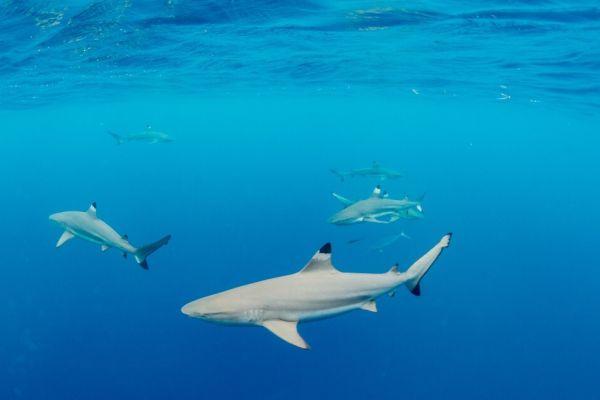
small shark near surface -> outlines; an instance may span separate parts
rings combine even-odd
[[[404,285],[415,295],[420,296],[420,282],[445,247],[449,245],[451,234],[447,234],[432,248],[404,272],[399,272],[396,264],[388,272],[379,274],[357,273],[345,273],[338,270],[331,264],[331,246],[328,242],[317,252],[303,269],[293,274],[261,281],[232,289],[193,301],[183,306],[181,311],[188,316],[222,324],[260,326],[264,327],[283,340],[300,348],[308,349],[310,345],[298,334],[297,327],[299,322],[329,318],[356,309],[377,312],[376,299],[383,294],[393,295],[397,287]]]
[[[148,269],[148,264],[146,258],[151,254],[169,242],[171,235],[168,235],[153,243],[142,247],[135,247],[128,240],[127,235],[120,236],[115,230],[102,220],[96,217],[96,203],[93,203],[86,212],[74,211],[69,211],[57,213],[50,215],[49,219],[64,230],[56,245],[57,248],[62,246],[66,242],[75,237],[79,237],[90,242],[100,245],[103,252],[111,248],[115,248],[121,251],[125,258],[128,253],[133,255],[137,263],[144,269]]]
[[[367,168],[355,169],[345,172],[340,172],[334,169],[331,169],[331,172],[337,176],[343,181],[347,177],[354,177],[358,176],[367,177],[375,177],[381,180],[400,178],[402,175],[400,172],[390,169],[382,167],[377,163],[379,162],[374,161],[371,167]]]
[[[116,133],[109,131],[108,134],[114,138],[117,142],[117,144],[121,144],[131,142],[143,142],[151,144],[162,143],[167,143],[172,142],[176,140],[169,135],[165,133],[156,131],[151,128],[151,126],[147,126],[143,132],[126,135],[120,135]]]
[[[346,225],[365,222],[388,224],[396,221],[402,218],[407,219],[420,218],[424,217],[422,205],[420,201],[411,201],[406,198],[401,200],[391,199],[386,193],[382,193],[379,184],[373,191],[370,197],[366,199],[357,201],[353,201],[334,193],[331,194],[346,207],[329,218],[330,223],[337,225]]]

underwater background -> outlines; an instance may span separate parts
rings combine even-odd
[[[0,1],[0,214],[4,229],[0,230],[0,399],[164,399],[245,398],[268,399],[342,398],[425,399],[598,399],[600,362],[600,262],[598,258],[600,215],[600,9],[597,1],[272,1]],[[400,287],[395,297],[381,297],[377,314],[359,311],[298,327],[313,349],[302,352],[260,328],[220,326],[184,316],[179,309],[188,301],[236,286],[300,270],[320,246],[331,240],[334,265],[342,271],[380,273],[398,261],[403,271],[450,230],[454,240],[422,282],[421,298]],[[170,232],[172,241],[149,258],[150,271],[144,271],[131,260],[78,239],[55,249],[61,231],[47,217],[58,211],[86,209],[95,200],[99,216],[137,244],[146,244]],[[353,199],[367,198],[377,183],[394,198],[423,198],[425,219],[378,225],[333,226],[326,220],[341,208],[331,191]],[[343,183],[329,170],[368,167],[374,161],[404,173],[401,179],[347,178]],[[173,143],[117,143],[106,132],[140,133],[149,125],[176,138]],[[372,243],[402,231],[408,236],[377,252]]]

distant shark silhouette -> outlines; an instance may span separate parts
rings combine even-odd
[[[399,272],[396,264],[386,273],[377,274],[357,273],[344,273],[336,269],[331,262],[331,246],[328,242],[316,253],[304,268],[297,273],[262,281],[239,287],[193,301],[183,306],[181,311],[188,316],[222,324],[260,326],[264,327],[283,340],[300,348],[308,349],[310,345],[298,334],[297,327],[299,322],[329,318],[356,309],[361,309],[373,312],[377,311],[376,298],[386,293],[393,294],[398,286],[404,285],[415,295],[420,296],[420,282],[445,247],[449,245],[451,234],[447,234],[437,244],[418,260],[405,272]]]
[[[400,172],[390,169],[382,167],[377,163],[379,162],[374,161],[371,167],[367,168],[358,169],[354,169],[346,172],[340,172],[334,169],[331,169],[331,172],[337,176],[343,181],[344,181],[346,177],[354,177],[358,176],[369,177],[376,177],[382,180],[399,178],[403,176]]]
[[[122,144],[130,142],[143,142],[151,144],[162,143],[167,143],[172,142],[176,140],[169,135],[165,133],[156,131],[151,128],[151,126],[147,126],[143,132],[126,135],[120,135],[111,131],[107,133],[114,138],[117,142],[117,144]]]
[[[388,236],[380,240],[374,245],[371,248],[371,250],[379,252],[383,252],[385,248],[389,247],[395,243],[401,238],[408,239],[412,239],[408,235],[403,232],[394,235]]]
[[[146,258],[151,254],[169,242],[171,235],[166,236],[154,243],[137,248],[130,244],[128,240],[127,235],[121,236],[111,227],[102,220],[96,217],[96,203],[92,203],[90,207],[86,212],[74,211],[69,211],[57,213],[50,215],[49,219],[65,230],[57,242],[56,247],[60,247],[66,242],[75,237],[79,237],[83,239],[101,246],[102,251],[106,251],[110,248],[115,248],[123,252],[123,255],[132,254],[139,265],[144,269],[148,269]]]
[[[356,202],[334,193],[331,194],[346,207],[332,216],[329,220],[330,223],[338,225],[346,225],[365,222],[388,224],[396,221],[401,218],[411,219],[414,218],[423,218],[423,209],[420,201],[411,201],[405,198],[401,200],[391,199],[386,193],[382,193],[379,184],[373,191],[370,197]]]

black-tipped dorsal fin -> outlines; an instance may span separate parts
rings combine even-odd
[[[306,265],[300,272],[301,273],[320,272],[318,271],[324,272],[328,271],[333,272],[338,270],[331,264],[331,244],[327,243],[320,248],[320,249],[311,259]]]
[[[381,193],[382,193],[380,184],[379,186],[378,184],[374,189],[371,195],[371,197],[377,197],[377,198],[381,197]]]
[[[90,206],[87,211],[87,215],[88,214],[93,217],[96,218],[96,202],[93,202]]]

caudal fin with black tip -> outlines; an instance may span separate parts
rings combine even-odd
[[[448,233],[431,249],[411,266],[405,273],[408,279],[404,283],[414,296],[420,296],[421,292],[420,286],[420,282],[424,276],[445,248],[449,246],[452,235],[452,233]]]
[[[171,238],[171,235],[168,235],[155,242],[145,246],[138,248],[134,255],[136,262],[144,269],[148,270],[148,264],[146,258],[154,252],[163,246],[167,244]]]

